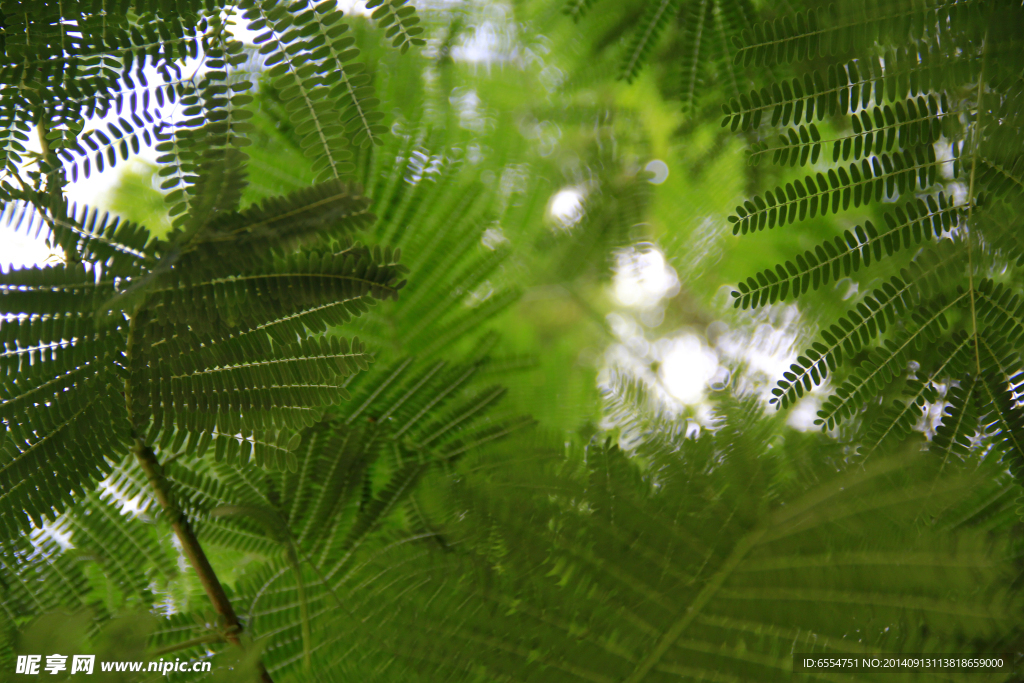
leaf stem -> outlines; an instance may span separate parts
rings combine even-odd
[[[170,483],[164,475],[164,468],[160,465],[152,448],[136,435],[137,424],[133,409],[134,404],[131,378],[130,374],[125,380],[125,398],[128,418],[135,436],[133,450],[135,457],[154,492],[155,498],[169,521],[174,532],[181,544],[183,553],[190,563],[215,610],[222,619],[225,630],[224,638],[230,643],[244,649],[239,636],[243,628],[226,593],[185,515],[175,502]],[[130,372],[135,338],[137,315],[132,315],[130,319],[125,362]],[[261,683],[274,683],[261,660],[257,660],[256,666]]]
[[[181,543],[182,550],[196,574],[216,612],[222,617],[226,631],[225,637],[228,642],[243,648],[239,635],[242,630],[242,626],[226,593],[185,515],[175,503],[172,496],[169,483],[152,449],[144,444],[143,439],[136,439],[134,453],[155,494],[156,499],[170,522],[172,528]],[[274,683],[261,661],[257,666],[260,673],[261,683]]]
[[[978,80],[976,109],[977,117],[974,126],[974,136],[972,148],[971,171],[967,199],[968,210],[967,219],[967,228],[969,232],[973,227],[971,221],[975,199],[975,184],[978,156],[981,140],[981,123],[984,112],[982,101],[984,89],[985,58],[987,54],[987,30],[982,45],[982,62]],[[981,367],[977,317],[975,300],[976,296],[971,238],[968,232],[966,239],[968,258],[968,269],[971,315],[977,375],[981,376]]]
[[[292,567],[296,579],[300,612],[302,641],[303,647],[303,669],[308,676],[311,672],[311,635],[308,605],[302,573],[301,563],[297,554],[295,545],[293,541],[289,541],[287,548],[287,558]]]

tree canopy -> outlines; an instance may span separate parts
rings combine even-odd
[[[695,681],[854,680],[849,672],[795,669],[795,656],[920,654],[1005,659],[989,680],[1011,681],[1021,656],[1020,488],[1024,446],[1024,248],[1015,228],[1024,207],[1024,7],[1008,0],[853,2],[714,0],[520,0],[501,2],[242,0],[0,0],[0,220],[54,249],[52,263],[0,273],[0,680],[23,680],[26,655],[97,655],[97,677],[124,681]],[[856,680],[962,680],[979,674],[959,669],[855,672]],[[210,663],[208,671],[145,672],[145,664],[175,661]],[[97,176],[118,178],[107,196],[82,196]],[[113,661],[145,663],[141,672],[99,669]]]

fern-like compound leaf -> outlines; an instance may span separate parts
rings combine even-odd
[[[886,101],[896,104],[903,100],[926,98],[927,110],[933,118],[941,115],[944,127],[950,111],[944,89],[976,77],[981,63],[969,56],[954,60],[939,44],[927,43],[911,54],[906,46],[896,46],[888,49],[883,58],[863,58],[808,73],[801,77],[777,81],[768,86],[735,96],[723,106],[724,117],[722,125],[735,131],[756,128],[765,122],[772,125],[809,124],[829,116],[849,116],[858,115],[862,124],[865,111],[869,111],[874,128],[895,124],[881,108],[882,124],[873,112]],[[940,107],[933,105],[937,93]]]
[[[638,74],[649,58],[663,32],[670,22],[674,20],[679,10],[680,0],[655,0],[648,3],[643,15],[638,23],[633,35],[627,46],[621,69],[621,78],[631,82]],[[703,23],[703,12],[700,19]],[[699,50],[699,40],[697,44]]]
[[[801,455],[800,465],[821,477],[774,489],[768,482],[776,470],[752,455],[742,433],[765,434],[757,419],[735,420],[730,414],[723,435],[676,442],[678,448],[653,458],[657,481],[641,475],[631,458],[608,444],[593,442],[556,476],[514,455],[479,480],[453,482],[433,509],[441,511],[447,551],[424,560],[425,543],[382,544],[374,558],[338,592],[351,614],[323,610],[324,631],[353,651],[379,652],[360,644],[373,642],[387,653],[363,658],[322,656],[318,663],[345,676],[371,676],[384,665],[390,675],[416,670],[431,678],[464,680],[466,662],[488,677],[513,672],[525,679],[554,676],[567,681],[638,681],[651,676],[783,681],[792,676],[790,654],[783,645],[841,651],[908,647],[927,638],[955,649],[960,629],[983,619],[1013,620],[1011,610],[992,611],[1008,594],[993,590],[967,618],[939,606],[965,603],[947,593],[950,571],[973,572],[990,562],[982,544],[958,545],[957,565],[950,564],[946,527],[938,534],[924,521],[937,514],[945,524],[1005,485],[992,482],[983,495],[961,466],[942,467],[928,456],[889,457],[838,473],[819,444]],[[368,634],[358,615],[378,615],[381,600],[391,600],[391,617]],[[931,625],[926,634],[896,625],[908,608]],[[842,619],[864,624],[853,638],[831,625]],[[713,502],[692,500],[710,481],[717,483]],[[542,505],[523,507],[523,489],[536,491]],[[777,508],[754,503],[752,494],[784,500]],[[724,481],[743,482],[743,491],[730,494]],[[282,603],[295,604],[295,593],[281,588]],[[862,534],[884,520],[886,534]],[[915,558],[911,574],[900,557]],[[1002,513],[1009,502],[993,506]]]
[[[367,9],[373,10],[371,17],[376,20],[379,27],[385,30],[385,37],[391,39],[393,46],[399,49],[403,54],[412,46],[421,46],[427,43],[422,37],[424,27],[418,26],[420,20],[413,5],[409,4],[409,0],[369,0],[366,4]]]
[[[953,341],[941,344],[939,349],[943,361],[923,379],[908,379],[901,399],[896,399],[868,429],[866,435],[867,446],[870,451],[876,452],[886,445],[892,445],[907,436],[917,426],[917,422],[925,415],[929,405],[938,402],[938,387],[952,377],[960,377],[968,369],[973,350],[973,339],[964,333],[955,334]],[[961,394],[955,391],[950,394],[950,414],[943,417],[940,423],[941,435],[936,434],[936,448],[941,449],[951,449],[954,440],[963,440],[961,432],[969,426],[970,414],[961,402]]]
[[[818,413],[816,423],[830,429],[854,415],[858,407],[877,394],[888,384],[903,374],[909,360],[911,352],[935,341],[948,325],[947,314],[956,307],[963,305],[968,295],[963,293],[946,301],[940,297],[911,314],[912,324],[871,352],[857,367],[850,378],[837,388],[835,395],[829,398]],[[947,363],[964,362],[958,354],[947,356]],[[961,341],[960,348],[966,347],[967,342]]]
[[[937,428],[930,448],[946,462],[952,457],[964,459],[972,452],[974,437],[979,433],[978,394],[979,389],[977,376],[971,374],[959,382],[959,386],[949,388],[945,397],[945,404],[940,424]]]
[[[151,243],[146,231],[85,209],[56,224],[78,255],[93,258],[94,273],[77,264],[14,271],[0,278],[0,418],[6,430],[0,457],[0,509],[8,538],[54,517],[103,478],[127,451],[132,439],[145,437],[163,449],[203,451],[212,448],[224,459],[275,467],[295,467],[296,432],[316,422],[324,406],[345,395],[348,378],[368,367],[372,358],[360,341],[318,335],[365,312],[374,301],[394,299],[404,283],[396,251],[352,244],[347,235],[370,221],[366,200],[336,181],[223,216],[200,229],[175,231],[168,242]],[[324,251],[294,252],[296,246],[321,241]],[[65,457],[73,443],[77,457]]]
[[[874,157],[834,169],[793,181],[737,206],[734,214],[728,217],[735,234],[744,234],[794,223],[822,214],[837,213],[865,205],[919,189],[926,189],[937,181],[939,167],[949,162],[937,158],[933,147],[929,146]]]
[[[981,14],[991,10],[982,0],[944,0],[908,7],[872,0],[868,2],[845,5],[842,13],[836,5],[808,10],[753,26],[745,31],[742,39],[737,39],[737,63],[761,65],[785,64],[870,45],[874,40],[884,44],[926,37],[925,25],[942,26],[945,32],[954,34],[963,31],[974,33],[970,21],[957,21],[967,7]]]
[[[834,372],[848,359],[853,357],[873,339],[883,334],[917,306],[948,290],[948,282],[963,259],[962,246],[955,244],[944,244],[937,250],[924,252],[904,270],[867,296],[845,315],[820,333],[820,339],[807,348],[772,391],[773,397],[770,402],[781,408],[788,407]]]
[[[913,200],[883,215],[886,226],[881,232],[870,220],[847,231],[842,236],[822,243],[813,250],[809,250],[773,270],[766,270],[738,284],[733,292],[734,306],[743,308],[763,306],[791,298],[796,298],[842,277],[848,277],[875,261],[904,249],[908,249],[932,237],[939,237],[959,224],[964,207],[952,203],[942,192],[935,196]]]
[[[422,524],[432,525],[414,499],[414,484],[432,471],[453,466],[471,450],[496,441],[527,424],[522,419],[491,415],[504,393],[499,388],[476,385],[479,365],[453,366],[443,362],[422,363],[408,357],[388,367],[377,367],[348,383],[351,400],[325,411],[324,418],[303,431],[293,452],[298,464],[294,470],[267,471],[228,466],[226,460],[210,465],[208,471],[172,466],[169,475],[186,496],[201,538],[231,548],[265,553],[271,562],[245,578],[241,593],[254,633],[281,634],[267,654],[271,670],[289,669],[294,665],[292,636],[301,633],[302,605],[296,586],[296,578],[280,548],[282,538],[291,540],[304,571],[305,606],[314,622],[338,607],[338,596],[352,573],[359,569],[362,549],[392,516],[418,514]],[[164,646],[194,638],[202,627],[176,622],[164,626],[154,640]],[[246,514],[224,513],[247,510]]]
[[[576,22],[580,21],[584,17],[596,0],[566,0],[565,6],[562,11]]]
[[[683,57],[681,64],[682,77],[680,90],[685,111],[693,111],[700,89],[701,71],[709,53],[707,43],[710,39],[713,4],[712,0],[698,0],[690,3],[682,13]]]
[[[256,39],[261,54],[267,56],[268,75],[280,92],[306,155],[314,160],[313,170],[319,181],[346,176],[353,170],[349,142],[359,145],[377,144],[384,129],[380,122],[384,114],[374,110],[378,103],[363,64],[352,61],[360,55],[352,37],[345,35],[349,29],[342,21],[342,13],[328,2],[312,6],[307,2],[286,5],[275,0],[249,0],[239,4],[251,30],[260,32]],[[301,38],[305,31],[316,32],[323,37],[323,44],[311,53],[300,52]],[[414,17],[404,15],[407,22]],[[400,20],[394,25],[403,26]]]

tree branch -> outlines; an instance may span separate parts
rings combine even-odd
[[[242,630],[242,626],[225,591],[184,514],[175,504],[171,493],[170,486],[152,449],[145,445],[141,439],[136,439],[134,450],[137,459],[153,489],[157,500],[168,519],[182,546],[182,550],[199,579],[216,612],[222,617],[226,628],[225,638],[231,643],[243,647],[239,635]],[[261,661],[260,661],[257,665],[262,683],[274,683]]]
[[[157,501],[167,518],[182,547],[183,552],[199,579],[212,605],[224,623],[224,639],[244,650],[240,637],[243,628],[226,593],[185,515],[175,502],[170,483],[164,475],[164,469],[160,464],[153,450],[138,435],[137,418],[133,410],[133,387],[130,374],[125,380],[124,389],[125,403],[134,438],[133,452],[153,490]],[[135,339],[137,315],[133,314],[130,318],[126,354],[127,367],[131,368]],[[261,660],[257,660],[256,665],[261,683],[274,683]]]

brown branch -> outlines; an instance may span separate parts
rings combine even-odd
[[[224,639],[244,650],[240,637],[243,628],[226,593],[185,515],[175,502],[171,486],[153,450],[138,435],[139,424],[133,410],[133,387],[130,374],[124,384],[125,403],[135,442],[133,452],[153,490],[157,501],[167,518],[182,547],[183,552],[199,579],[212,605],[223,621]],[[128,368],[132,366],[137,317],[133,314],[130,318],[126,354]],[[274,683],[261,660],[257,660],[256,665],[261,683]]]
[[[225,638],[230,643],[242,647],[239,635],[242,630],[242,626],[234,609],[206,555],[184,513],[178,508],[173,499],[169,483],[152,449],[145,445],[141,439],[136,439],[134,453],[153,489],[157,500],[170,523],[182,546],[182,550],[199,579],[216,612],[222,617],[226,631]],[[272,679],[262,663],[257,662],[261,683],[273,683]]]

